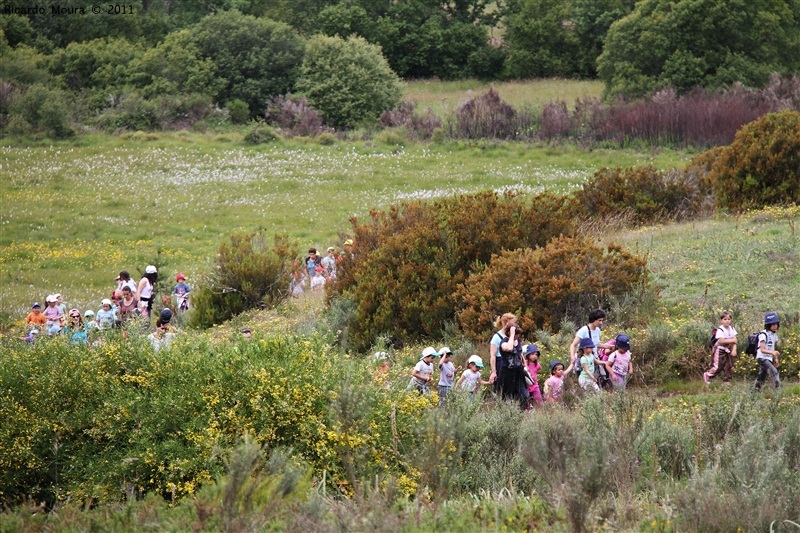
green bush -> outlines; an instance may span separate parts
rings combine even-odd
[[[290,296],[290,283],[292,279],[292,264],[298,255],[296,248],[291,244],[286,236],[275,235],[271,247],[267,241],[267,237],[263,232],[247,234],[232,234],[228,243],[223,241],[215,258],[213,270],[202,280],[200,288],[193,297],[193,307],[191,324],[201,327],[209,327],[223,322],[249,309],[274,307]]]
[[[700,179],[699,175],[678,170],[660,171],[653,166],[604,168],[596,172],[574,195],[577,202],[577,211],[584,220],[598,218],[607,220],[617,218],[638,224],[692,218],[710,210],[710,201],[699,185]]]
[[[242,124],[246,123],[250,115],[250,112],[246,102],[238,99],[233,99],[227,103],[226,107],[229,113],[231,122],[235,124]]]
[[[588,240],[570,237],[557,237],[541,248],[506,250],[492,257],[486,269],[469,276],[456,293],[459,309],[458,320],[463,332],[474,339],[488,338],[492,330],[494,318],[506,312],[517,313],[520,327],[530,332],[534,329],[557,329],[564,317],[579,314],[582,309],[605,307],[612,295],[620,296],[632,291],[647,280],[646,261],[612,244],[606,251]]]
[[[772,71],[781,73],[796,72],[800,66],[800,12],[790,0],[760,0],[738,3],[721,0],[707,0],[700,2],[692,0],[645,0],[636,3],[631,13],[614,23],[608,31],[602,53],[597,60],[597,73],[605,83],[607,95],[631,98],[640,97],[659,89],[670,86],[683,93],[696,86],[719,88],[737,81],[749,86],[763,86]]]
[[[389,67],[378,46],[367,43],[363,38],[351,37],[346,40],[336,37],[316,36],[309,41],[296,89],[307,97],[311,106],[321,112],[327,124],[339,128],[347,128],[376,122],[382,112],[391,109],[399,102],[402,95],[402,82]]]
[[[105,89],[124,86],[127,80],[129,63],[143,52],[142,48],[124,39],[103,38],[84,42],[74,42],[61,49],[57,50],[51,57],[51,71],[54,75],[58,76],[69,89],[76,91],[83,89]]]
[[[245,15],[234,10],[224,11],[205,17],[191,29],[191,41],[197,48],[200,58],[211,60],[216,68],[214,76],[225,82],[215,95],[215,100],[221,104],[233,99],[240,99],[247,103],[252,113],[256,114],[263,110],[268,100],[273,96],[289,93],[295,84],[304,52],[304,43],[297,31],[285,24],[268,19]]]
[[[267,124],[262,120],[255,120],[257,121],[252,121],[244,137],[244,141],[254,145],[267,143],[275,141],[279,139],[278,135],[272,127]]]
[[[33,128],[46,134],[58,138],[67,137],[73,133],[70,124],[71,114],[68,95],[59,89],[51,89],[41,84],[33,84],[23,94],[16,97],[11,103],[11,117],[17,115]]]
[[[738,132],[732,144],[719,150],[715,158],[708,176],[709,183],[715,193],[717,206],[737,211],[765,206],[800,202],[800,113],[795,111],[786,111],[776,114],[769,114],[745,126]]]
[[[392,206],[386,212],[372,211],[369,222],[361,223],[353,218],[354,239],[353,256],[344,256],[338,272],[339,279],[331,291],[353,299],[357,306],[356,317],[351,334],[354,345],[360,349],[367,349],[378,335],[389,334],[393,342],[406,343],[420,338],[441,336],[449,322],[454,320],[456,312],[455,292],[471,273],[481,270],[491,259],[492,255],[504,250],[542,246],[555,235],[575,233],[574,227],[565,209],[566,199],[544,193],[531,199],[511,194],[499,195],[490,191],[473,195],[465,195],[429,202],[415,201]]]

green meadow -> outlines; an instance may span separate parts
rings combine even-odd
[[[124,268],[136,275],[149,263],[168,265],[171,272],[183,271],[192,279],[205,270],[223,238],[236,230],[251,231],[260,228],[291,235],[302,247],[336,245],[350,229],[350,216],[365,217],[372,208],[382,209],[402,200],[428,199],[483,190],[567,193],[603,166],[652,164],[660,168],[683,166],[690,156],[687,152],[666,150],[583,150],[571,145],[548,146],[486,142],[456,142],[392,146],[370,141],[351,141],[322,146],[310,141],[285,141],[253,147],[242,143],[239,133],[211,134],[181,132],[160,134],[88,135],[70,141],[17,144],[6,141],[0,156],[2,174],[0,228],[0,309],[7,318],[21,319],[30,303],[56,291],[62,293],[69,305],[94,308],[111,288],[117,272]]]

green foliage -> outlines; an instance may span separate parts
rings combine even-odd
[[[249,144],[255,144],[253,145],[268,143],[275,141],[280,138],[273,128],[260,119],[255,121],[252,121],[244,137],[244,141]]]
[[[64,85],[75,92],[84,89],[105,89],[124,86],[128,75],[128,65],[136,57],[142,53],[142,48],[122,38],[103,38],[80,43],[74,42],[61,49],[57,50],[51,57],[51,72],[61,80]]]
[[[292,278],[292,263],[298,255],[296,248],[291,244],[286,236],[275,235],[270,247],[264,232],[246,234],[232,234],[229,242],[223,242],[215,258],[213,270],[205,277],[198,292],[192,291],[193,310],[191,323],[200,327],[209,327],[223,322],[249,309],[274,307],[290,296],[289,284]]]
[[[492,254],[511,249],[542,246],[555,236],[575,232],[565,209],[566,200],[545,193],[528,200],[520,195],[485,192],[479,194],[458,196],[430,202],[415,201],[392,206],[388,211],[371,211],[371,221],[362,224],[352,218],[355,241],[352,257],[345,256],[340,267],[335,291],[353,298],[357,306],[357,317],[351,334],[356,347],[368,348],[379,334],[390,334],[394,342],[405,343],[419,338],[440,336],[456,313],[455,292],[471,273],[479,271],[490,261]]]
[[[191,30],[182,30],[168,34],[164,41],[140,54],[130,63],[128,77],[133,85],[142,89],[143,95],[147,98],[154,98],[165,94],[172,95],[186,92],[206,95],[214,98],[226,87],[227,81],[219,75],[217,66],[210,58],[201,56],[199,47],[193,40]]]
[[[485,269],[469,276],[456,293],[460,312],[458,317],[462,332],[475,339],[487,338],[491,334],[494,318],[506,312],[517,313],[520,326],[526,331],[537,329],[555,329],[565,317],[581,309],[605,307],[612,295],[620,296],[630,292],[647,280],[646,260],[612,244],[606,251],[588,240],[570,237],[557,237],[538,249],[505,250],[493,257]]]
[[[215,93],[215,99],[219,104],[234,99],[244,100],[248,105],[251,113],[256,114],[263,110],[271,97],[289,92],[295,84],[304,52],[304,41],[294,29],[285,24],[266,19],[243,15],[237,11],[227,11],[205,17],[191,29],[191,41],[195,44],[201,58],[211,60],[216,68],[215,76],[226,83]]]
[[[795,111],[785,111],[777,114],[769,114],[745,126],[737,133],[733,143],[717,151],[708,176],[708,180],[716,195],[716,205],[738,211],[764,206],[800,203],[800,113]]]
[[[242,124],[246,123],[250,113],[246,102],[238,99],[235,99],[228,102],[226,106],[231,120],[234,124]]]
[[[699,185],[699,176],[694,173],[677,170],[662,171],[650,165],[624,168],[604,168],[598,171],[574,193],[577,204],[576,209],[580,217],[587,220],[595,218],[606,219],[616,218],[637,224],[693,218],[710,210],[707,196]]]
[[[360,37],[351,37],[346,40],[336,37],[316,36],[309,41],[300,76],[297,82],[297,90],[307,96],[311,106],[321,112],[327,124],[339,128],[346,128],[375,122],[381,113],[394,107],[400,100],[402,93],[401,81],[389,67],[378,46],[370,44]]]
[[[760,86],[766,83],[769,73],[775,71],[780,73],[795,72],[800,68],[800,12],[795,3],[788,0],[760,0],[752,2],[728,2],[724,0],[682,0],[675,2],[668,0],[647,0],[637,3],[632,12],[612,25],[608,32],[603,50],[597,61],[599,76],[605,81],[607,94],[611,96],[640,97],[660,88],[671,86],[683,93],[698,85],[715,89],[738,80],[749,86]]]
[[[33,84],[23,94],[12,100],[11,111],[12,116],[17,115],[33,128],[46,134],[57,138],[69,136],[73,133],[70,124],[71,114],[68,95],[63,91],[56,89],[50,89],[41,84]]]
[[[3,50],[0,54],[0,80],[22,87],[38,83],[47,84],[52,80],[49,71],[49,57],[33,48],[22,44],[13,49]]]
[[[144,97],[139,91],[133,91],[119,96],[114,105],[105,109],[96,119],[96,123],[103,128],[113,131],[122,129],[135,131],[186,127],[208,116],[212,111],[212,107],[209,97],[201,94],[166,94],[149,99]]]

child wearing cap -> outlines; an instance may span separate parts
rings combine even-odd
[[[110,299],[103,299],[101,303],[101,308],[96,314],[97,319],[98,329],[102,331],[110,329],[114,326],[117,320],[117,315],[112,309],[112,303]]]
[[[490,385],[490,380],[483,380],[480,370],[484,367],[481,357],[475,354],[474,354],[467,360],[467,369],[463,372],[456,385],[461,390],[468,391],[473,399],[475,395],[479,390],[481,385]]]
[[[25,320],[27,325],[38,326],[42,326],[46,324],[47,320],[45,316],[41,311],[41,305],[39,302],[35,302],[32,306],[32,311],[27,316]]]
[[[92,310],[88,310],[84,313],[84,317],[85,331],[88,333],[99,330],[98,322],[95,319],[95,314]]]
[[[43,313],[46,319],[45,326],[47,331],[56,326],[60,327],[61,317],[63,316],[60,310],[57,306],[57,301],[55,295],[49,295],[46,299],[47,308],[44,309]]]
[[[563,393],[563,384],[564,374],[569,375],[569,372],[572,371],[572,363],[566,370],[563,365],[559,360],[555,360],[550,363],[551,376],[545,381],[544,392],[544,400],[548,403],[556,403],[561,401]]]
[[[334,247],[328,247],[326,256],[322,260],[321,264],[326,271],[329,276],[335,276],[335,262],[336,264],[335,255],[335,251]]]
[[[316,266],[314,269],[314,274],[311,279],[310,286],[312,291],[317,291],[323,289],[326,282],[325,269],[321,266]]]
[[[412,390],[416,389],[420,395],[429,393],[429,384],[433,379],[433,370],[434,372],[433,362],[434,358],[440,356],[433,347],[428,347],[423,350],[420,360],[415,366],[412,372],[412,377],[407,389]]]
[[[440,361],[438,365],[440,373],[440,378],[438,384],[439,407],[445,406],[447,396],[452,389],[455,382],[455,373],[461,369],[461,367],[456,368],[451,360],[453,354],[449,348],[445,346],[439,349]]]
[[[600,361],[595,358],[595,344],[591,338],[581,338],[578,347],[580,355],[579,363],[581,367],[581,371],[579,377],[579,384],[586,392],[599,392],[600,390],[597,377],[595,375],[595,363]]]
[[[190,287],[186,282],[186,278],[184,274],[180,273],[176,276],[176,281],[177,283],[174,288],[173,293],[177,298],[178,310],[183,313],[189,309],[189,299]]]
[[[777,331],[780,326],[780,321],[777,313],[773,312],[765,313],[764,322],[764,329],[758,335],[758,345],[756,353],[756,360],[758,363],[758,371],[756,380],[754,384],[754,389],[759,391],[769,375],[776,389],[780,387],[780,379],[778,371],[780,352],[775,349],[779,341]]]
[[[610,354],[607,361],[604,362],[610,376],[613,385],[615,389],[624,390],[629,379],[632,373],[632,367],[630,347],[630,338],[626,333],[620,333],[615,339],[615,344],[616,350]]]
[[[539,363],[540,351],[536,344],[528,344],[523,347],[523,355],[532,384],[528,385],[529,399],[529,408],[533,406],[540,406],[542,403],[542,396],[538,382],[538,373],[541,369],[541,364]]]

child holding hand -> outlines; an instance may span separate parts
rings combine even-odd
[[[544,400],[548,403],[556,403],[560,402],[562,398],[564,383],[563,385],[564,374],[569,375],[573,367],[572,363],[566,370],[563,365],[558,359],[550,363],[551,376],[546,380],[544,388]]]
[[[611,381],[615,389],[624,390],[629,379],[632,373],[632,367],[630,347],[630,338],[626,333],[620,333],[615,339],[615,344],[616,350],[612,352],[605,364],[611,379]]]
[[[538,381],[538,373],[541,369],[541,364],[539,363],[540,351],[536,344],[527,344],[523,349],[523,353],[526,365],[532,384],[528,385],[529,399],[529,408],[533,406],[540,406],[543,400]]]
[[[482,379],[482,376],[480,371],[484,366],[481,357],[477,355],[471,355],[467,362],[467,368],[463,373],[455,385],[461,390],[466,390],[473,399],[475,395],[479,390],[481,385],[489,385],[491,381]]]

